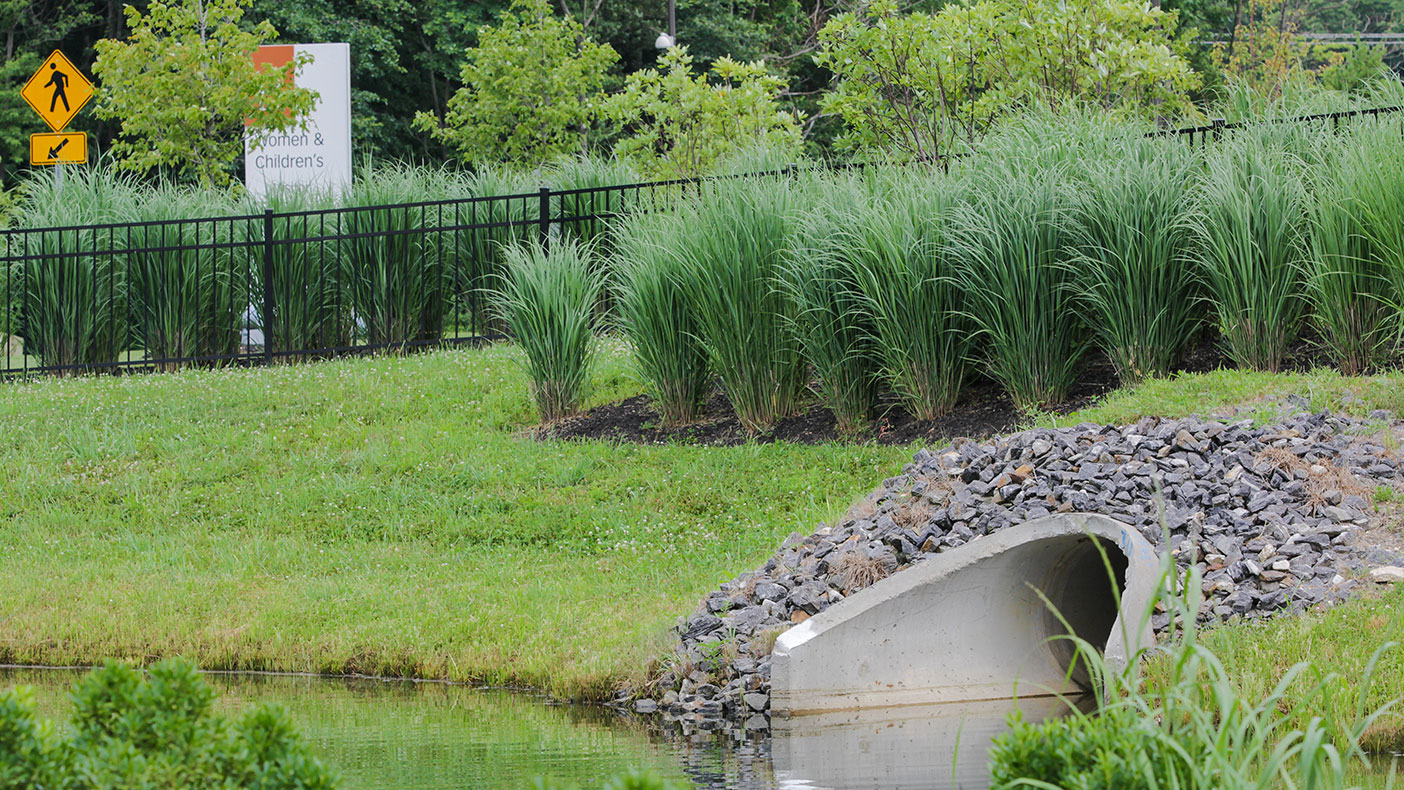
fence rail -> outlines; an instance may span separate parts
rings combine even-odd
[[[501,247],[514,242],[565,237],[601,242],[611,218],[664,204],[706,180],[787,175],[793,167],[732,176],[672,180],[387,205],[361,206],[190,219],[141,221],[0,231],[0,378],[37,374],[169,370],[194,365],[254,365],[389,350],[476,343],[502,335],[484,300],[484,290],[501,266]],[[1157,132],[1202,144],[1244,124],[1218,121],[1211,125]],[[1295,121],[1332,121],[1399,112],[1404,106],[1291,118]]]

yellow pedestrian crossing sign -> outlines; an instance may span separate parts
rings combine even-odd
[[[55,50],[44,62],[21,90],[21,94],[27,102],[55,132],[61,132],[93,95],[93,86],[61,51]]]

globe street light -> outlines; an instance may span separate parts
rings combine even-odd
[[[675,6],[675,0],[669,0],[668,5],[668,29],[667,33],[660,33],[655,42],[655,48],[662,50],[666,50],[676,45],[676,29]]]

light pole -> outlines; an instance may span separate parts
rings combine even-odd
[[[657,49],[666,50],[676,45],[676,27],[675,0],[668,0],[668,29],[667,33],[661,33],[655,41],[655,46]]]

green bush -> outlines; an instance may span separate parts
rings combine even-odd
[[[687,296],[696,289],[686,282],[692,272],[670,241],[685,234],[684,216],[665,212],[633,216],[621,226],[616,243],[617,260],[613,274],[615,307],[619,328],[630,343],[637,372],[646,386],[665,425],[685,424],[697,418],[710,383],[707,353],[700,340],[700,329],[694,305]]]
[[[499,285],[490,297],[496,311],[525,352],[534,397],[541,421],[550,423],[575,413],[584,397],[591,358],[594,352],[594,309],[601,285],[591,273],[588,249],[568,240],[559,240],[547,250],[532,243],[506,249],[507,265]]]
[[[72,734],[61,738],[52,723],[36,720],[32,690],[23,687],[0,693],[0,788],[23,790],[35,788],[159,788],[277,790],[329,790],[338,784],[328,769],[308,750],[283,709],[267,704],[253,708],[233,723],[211,711],[215,695],[192,664],[179,658],[154,664],[146,674],[112,661],[76,683],[73,693]]]

